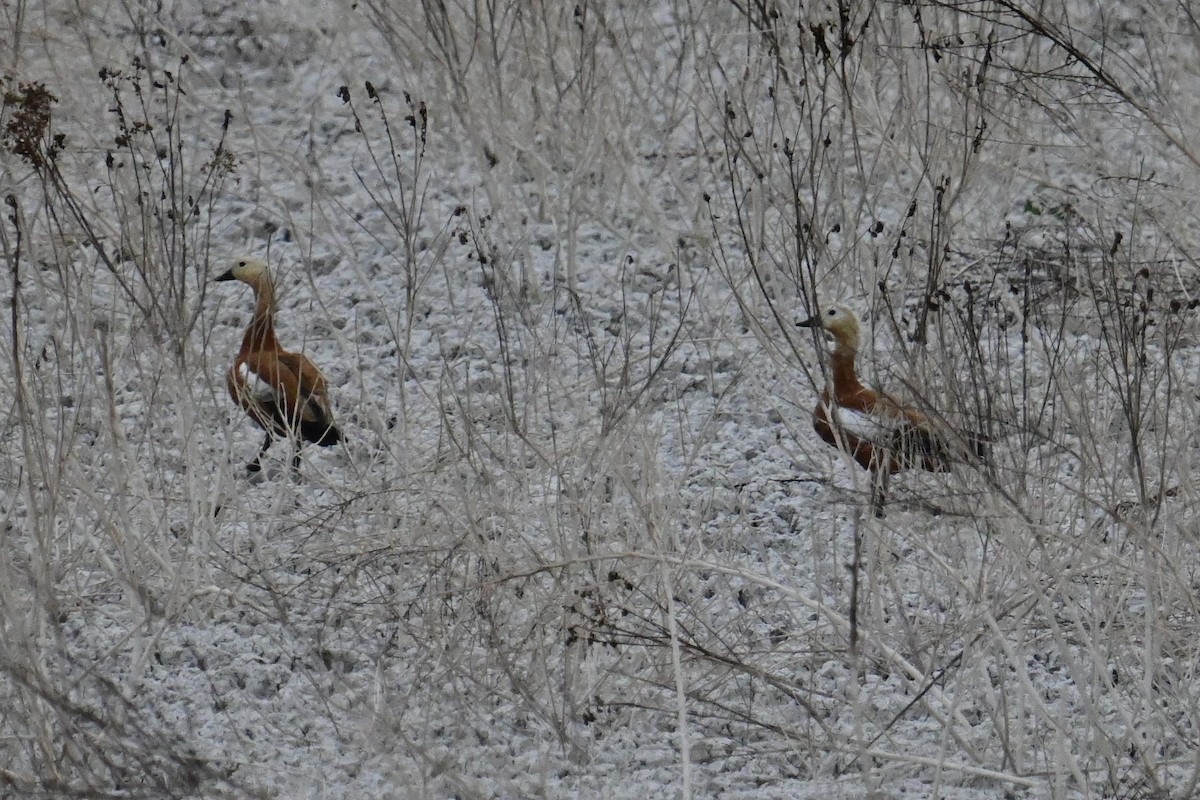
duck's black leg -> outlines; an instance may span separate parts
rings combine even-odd
[[[246,468],[247,472],[252,473],[256,473],[262,470],[261,459],[272,444],[273,438],[270,432],[267,432],[262,446],[255,459],[248,464]]]
[[[891,471],[885,468],[880,470],[874,470],[871,474],[872,485],[871,508],[875,518],[883,518],[887,515],[884,507],[887,501],[888,481]]]

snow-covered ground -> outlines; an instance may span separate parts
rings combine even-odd
[[[1048,18],[1010,7],[859,3],[797,11],[768,3],[329,3],[51,3],[4,5],[0,239],[6,263],[0,517],[0,797],[423,797],[1040,798],[1193,796],[1200,777],[1200,637],[1195,479],[1200,358],[1194,128],[1198,28],[1171,3],[1071,3]],[[815,299],[850,303],[868,323],[860,359],[863,376],[959,428],[992,437],[990,464],[895,477],[886,518],[868,514],[868,476],[813,434],[809,413],[824,381],[822,342],[794,325]],[[209,281],[244,253],[269,260],[279,285],[279,338],[328,374],[345,446],[305,449],[297,476],[286,443],[272,447],[262,476],[245,474],[261,435],[227,397],[224,379],[253,308],[245,285]]]

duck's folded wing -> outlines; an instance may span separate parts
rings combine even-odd
[[[231,375],[232,382],[237,388],[237,394],[234,398],[241,404],[252,403],[262,405],[280,404],[281,400],[278,389],[252,369],[246,362],[239,362],[235,367]]]
[[[325,377],[312,361],[301,353],[280,353],[277,358],[289,380],[285,387],[292,397],[297,398],[296,405],[297,419],[315,421],[318,417],[327,418],[332,417],[327,398],[327,383]]]
[[[916,412],[909,414],[870,413],[842,407],[837,409],[835,417],[838,428],[846,435],[868,443],[873,447],[887,452],[901,465],[907,467],[919,466],[929,470],[938,471],[946,468],[946,447],[941,439]]]
[[[832,414],[837,429],[846,434],[879,446],[887,446],[902,429],[909,426],[908,421],[900,417],[885,416],[837,406]]]
[[[289,363],[272,353],[256,353],[239,362],[231,373],[231,383],[237,383],[238,395],[234,398],[252,413],[250,405],[256,405],[269,410],[278,417],[280,423],[290,425],[301,417],[308,393],[303,386],[299,376]]]
[[[327,392],[327,382],[325,377],[312,361],[301,353],[283,353],[280,358],[289,371],[296,376],[296,406],[293,410],[294,418],[297,422],[302,437],[321,446],[329,446],[341,442],[341,434],[335,423]]]
[[[325,385],[323,376],[306,358],[292,354],[259,353],[240,361],[229,372],[227,380],[232,397],[260,426],[279,435],[294,435],[322,446],[329,446],[341,442],[341,433],[334,422],[324,391]]]
[[[252,361],[240,361],[227,373],[227,384],[231,397],[260,426],[282,436],[290,429],[288,404],[278,379],[278,370],[262,371],[267,369],[266,365]]]
[[[913,427],[907,434],[907,451],[922,456],[930,456],[942,462],[943,467],[949,462],[988,462],[991,439],[985,435],[951,425],[943,419],[933,419],[915,409],[901,406],[890,397],[886,397],[887,407],[893,413],[902,414]]]

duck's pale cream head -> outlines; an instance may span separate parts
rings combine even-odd
[[[860,324],[856,315],[848,306],[838,304],[821,310],[819,314],[813,316],[801,322],[796,323],[798,327],[818,327],[830,333],[838,345],[854,350],[858,350],[859,342]]]
[[[237,280],[250,284],[254,284],[269,276],[268,268],[265,262],[257,259],[247,257],[238,259],[230,269],[216,277],[214,281],[226,281]]]

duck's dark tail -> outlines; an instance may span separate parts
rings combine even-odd
[[[336,425],[323,419],[315,421],[302,420],[300,424],[300,434],[303,439],[323,447],[334,446],[342,441],[342,433]]]
[[[898,428],[891,443],[891,449],[904,467],[918,466],[929,471],[942,472],[950,470],[953,463],[971,461],[971,456],[984,464],[989,464],[991,438],[981,433],[958,433],[951,431],[934,432],[921,426],[909,425]]]
[[[919,468],[934,472],[944,472],[950,470],[950,451],[942,437],[926,427],[912,424],[904,424],[895,428],[888,446],[891,456],[902,469]]]

